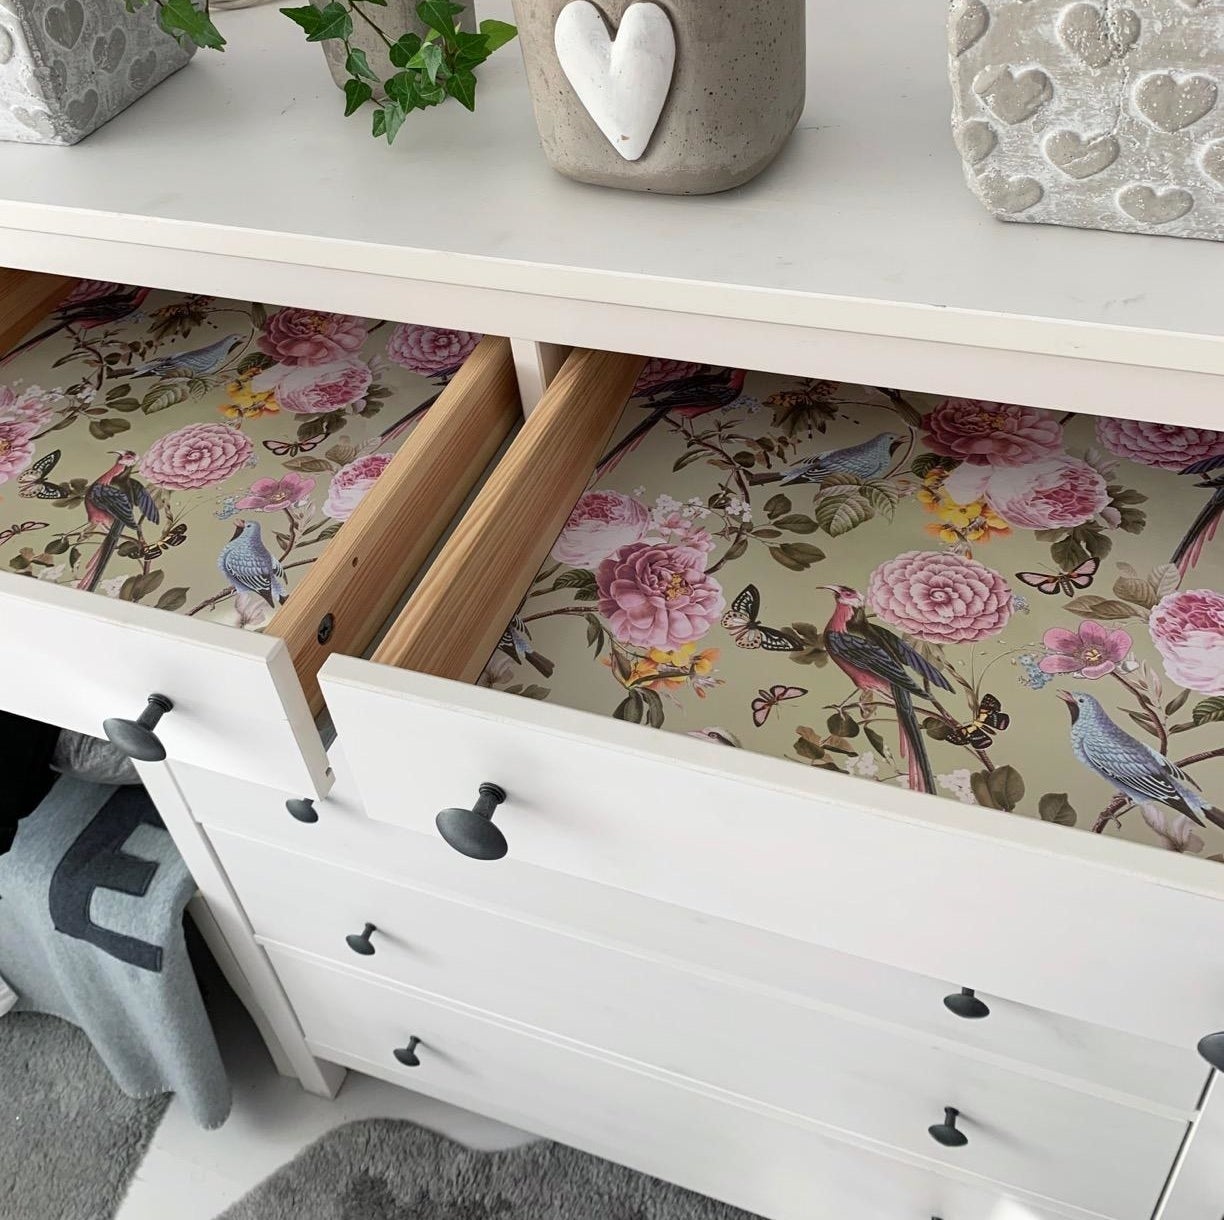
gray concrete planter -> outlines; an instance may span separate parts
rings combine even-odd
[[[952,0],[950,7],[950,70],[954,96],[954,132],[971,189],[997,218],[1142,233],[1224,240],[1224,5],[1217,0]]]
[[[640,134],[601,130],[563,68],[555,44],[555,23],[569,0],[513,0],[539,134],[549,163],[560,173],[588,183],[681,195],[713,193],[741,185],[762,171],[778,155],[802,113],[805,87],[805,0],[770,0],[761,4],[741,0],[656,0],[674,35],[674,67],[653,127],[638,159],[626,159],[616,146],[638,148]],[[620,30],[631,0],[598,0],[597,7],[606,29]]]
[[[121,0],[0,0],[0,140],[65,145],[78,142],[189,61],[195,47],[184,48],[159,28],[157,7],[151,5],[129,15]]]

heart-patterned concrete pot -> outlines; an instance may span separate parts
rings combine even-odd
[[[513,0],[537,124],[545,153],[554,169],[574,179],[607,186],[682,195],[714,193],[740,185],[762,171],[780,152],[802,112],[805,86],[805,0],[596,0]]]
[[[971,189],[999,219],[1219,240],[1224,240],[1224,0],[951,0],[949,24],[954,133]]]
[[[128,14],[121,0],[0,0],[0,140],[63,145],[75,144],[189,61],[195,47],[182,47],[159,27],[156,4]]]

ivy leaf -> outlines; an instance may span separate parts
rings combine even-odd
[[[393,143],[397,134],[409,112],[409,108],[399,104],[387,102],[383,104],[383,109],[386,115],[385,124],[385,132],[388,143]]]
[[[365,52],[359,48],[350,47],[346,56],[345,67],[350,76],[375,83],[379,83],[379,77],[370,66]]]
[[[475,111],[476,75],[468,68],[456,70],[446,82],[446,90],[449,95],[470,111]]]
[[[425,26],[438,32],[448,41],[453,41],[455,32],[454,16],[463,11],[463,6],[447,0],[421,0],[416,7],[416,13]]]
[[[479,33],[485,37],[486,54],[491,54],[514,39],[517,35],[517,30],[514,25],[494,19],[486,19],[479,23]]]
[[[349,38],[353,31],[353,24],[348,9],[336,0],[319,9],[312,4],[294,8],[281,8],[281,13],[288,17],[302,28],[309,42]]]
[[[390,77],[384,84],[384,89],[390,102],[400,106],[407,112],[417,107],[419,99],[417,90],[418,82],[416,75],[411,70],[404,70]],[[383,108],[387,110],[387,104],[383,102]]]
[[[1125,602],[1095,595],[1085,594],[1066,604],[1067,610],[1082,617],[1110,620],[1118,620],[1130,618],[1145,618],[1147,616]]]
[[[200,47],[219,51],[224,49],[226,41],[206,13],[196,8],[190,0],[159,0],[159,22],[163,30],[179,41],[186,39]]]
[[[442,48],[435,42],[425,42],[405,66],[409,71],[414,70],[424,73],[431,85],[436,83],[439,71],[442,67],[444,57]]]
[[[1077,822],[1077,814],[1070,802],[1066,793],[1046,793],[1039,800],[1039,815],[1042,820],[1066,826],[1075,826]]]
[[[345,82],[344,90],[346,101],[344,114],[347,118],[357,111],[363,105],[372,98],[373,92],[370,84],[363,80],[351,78]]]
[[[1224,697],[1214,696],[1199,701],[1192,710],[1192,718],[1195,725],[1199,726],[1209,723],[1224,721]]]
[[[388,53],[391,64],[398,68],[405,68],[423,45],[420,36],[415,33],[410,32],[403,34],[389,49]]]

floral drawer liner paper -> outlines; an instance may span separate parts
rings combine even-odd
[[[0,564],[8,571],[246,628],[261,629],[355,508],[421,415],[480,340],[475,334],[83,280],[50,316],[0,360]]]
[[[1224,635],[1224,538],[1213,538],[1224,506],[1224,433],[653,360],[646,365],[618,433],[480,680],[488,686],[886,783],[1224,861]]]

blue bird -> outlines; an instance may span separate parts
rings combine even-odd
[[[748,479],[752,485],[779,481],[782,485],[807,484],[820,484],[832,474],[849,474],[863,480],[877,479],[886,472],[901,437],[893,433],[882,433],[870,439],[852,446],[817,454],[781,471],[754,474]]]
[[[208,346],[190,351],[173,353],[147,361],[131,372],[133,377],[153,376],[170,378],[179,377],[206,376],[218,370],[241,340],[239,334],[230,334]]]
[[[257,594],[274,609],[287,600],[287,586],[285,572],[279,561],[269,552],[263,542],[259,524],[238,519],[232,540],[222,549],[218,558],[218,566],[236,593],[247,592]]]
[[[1071,717],[1071,743],[1074,754],[1081,763],[1108,782],[1119,792],[1138,804],[1160,803],[1202,825],[1204,816],[1216,825],[1224,827],[1224,813],[1207,802],[1190,776],[1157,750],[1128,734],[1112,721],[1095,698],[1085,693],[1059,690],[1059,695],[1068,705]]]

